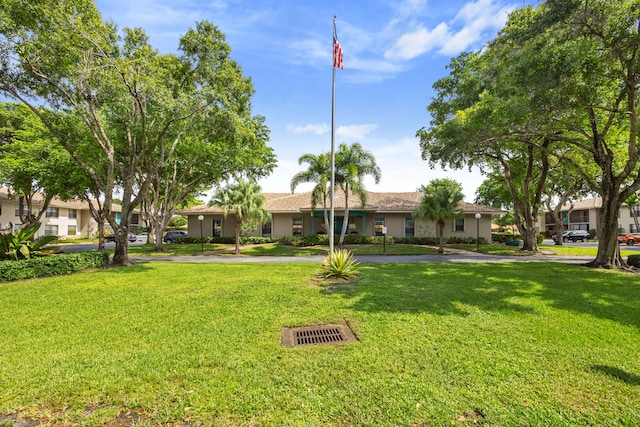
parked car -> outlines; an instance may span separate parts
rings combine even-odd
[[[180,230],[172,230],[167,232],[164,236],[163,241],[165,243],[174,243],[180,239],[185,237],[187,236],[187,232]]]
[[[115,233],[113,234],[111,234],[104,237],[105,242],[114,242],[115,240]],[[131,242],[135,242],[137,241],[137,237],[134,233],[130,232],[128,234],[128,241]]]
[[[637,242],[640,242],[640,239],[639,239],[633,235],[635,234],[627,233],[619,233],[617,237],[619,244],[622,244],[633,245]]]
[[[574,242],[578,241],[585,242],[590,238],[589,232],[585,230],[568,230],[570,231],[565,231],[562,235],[563,242],[570,242],[568,241]],[[558,236],[553,235],[552,238],[555,242]]]

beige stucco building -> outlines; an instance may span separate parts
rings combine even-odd
[[[64,201],[54,197],[40,221],[42,225],[35,236],[36,238],[46,235],[52,235],[61,238],[70,238],[93,237],[98,230],[97,224],[90,214],[89,204],[85,201],[77,200]],[[22,226],[19,215],[19,203],[17,198],[13,196],[7,188],[0,187],[0,232],[14,231]],[[39,211],[43,205],[44,198],[37,193],[34,197],[33,210]],[[118,220],[122,206],[113,204],[112,211]],[[137,225],[140,216],[137,212],[132,219],[132,225]]]
[[[600,218],[600,210],[602,206],[602,198],[589,198],[571,203],[563,206],[561,212],[564,230],[594,230],[598,230]],[[618,213],[618,232],[635,233],[640,232],[636,227],[633,216],[628,208],[623,207]],[[544,212],[539,221],[541,232],[553,230],[555,226],[552,214],[548,212]],[[640,217],[640,206],[635,206],[636,215]]]
[[[372,235],[381,235],[385,226],[388,236],[399,237],[437,237],[436,224],[424,222],[413,217],[412,213],[422,200],[423,194],[419,192],[367,192],[366,204],[364,207],[357,196],[353,195],[349,198],[348,232],[353,234]],[[264,193],[266,210],[271,214],[271,221],[258,226],[252,235],[270,237],[280,237],[303,236],[327,233],[323,216],[323,206],[317,206],[314,211],[311,207],[311,192],[298,193]],[[464,213],[456,220],[447,222],[444,232],[445,237],[481,237],[491,242],[491,221],[493,216],[504,212],[491,207],[463,202],[459,205]],[[235,232],[235,217],[231,215],[225,218],[221,209],[214,206],[201,205],[176,212],[188,217],[188,234],[199,238],[201,230],[204,237],[216,236],[233,237]],[[345,198],[343,193],[336,192],[334,212],[336,235],[340,232],[344,220]],[[474,218],[476,214],[480,215],[479,219]],[[203,218],[201,223],[199,216]]]

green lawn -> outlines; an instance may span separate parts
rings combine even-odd
[[[313,426],[336,425],[414,426],[436,425],[535,426],[636,425],[640,416],[640,296],[638,281],[632,275],[557,264],[362,264],[362,279],[351,285],[320,286],[311,279],[318,269],[317,263],[271,264],[193,264],[148,262],[127,269],[112,269],[0,285],[0,421],[0,425],[14,425],[6,416],[19,412],[23,417],[49,425],[124,425],[128,416],[137,426],[160,425],[266,425]],[[289,349],[279,346],[282,327],[347,321],[361,341],[339,346],[312,346]]]
[[[129,246],[128,251],[130,255],[163,256],[198,255],[202,253],[206,255],[234,255],[234,244],[164,244],[162,252],[154,251],[154,245]],[[298,247],[275,243],[256,245],[241,246],[241,255],[252,256],[297,256],[326,255],[329,247],[325,245],[302,247]],[[347,245],[346,248],[356,255],[372,255],[377,254],[400,255],[433,254],[437,254],[437,248],[424,246],[399,244],[387,245],[361,244],[363,245]]]

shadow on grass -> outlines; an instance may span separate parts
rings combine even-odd
[[[343,293],[347,298],[358,297],[352,308],[358,310],[374,312],[405,312],[412,313],[427,312],[443,315],[451,314],[468,315],[471,306],[486,311],[532,313],[540,299],[551,307],[577,313],[583,313],[635,327],[640,329],[640,289],[633,277],[626,274],[553,263],[447,264],[416,263],[412,264],[382,264],[361,267],[362,281],[353,289],[345,289]]]
[[[604,365],[592,365],[591,369],[601,372],[609,376],[631,385],[640,386],[640,376],[635,374],[630,373],[618,368],[610,366]]]

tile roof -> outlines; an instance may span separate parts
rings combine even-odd
[[[367,191],[366,205],[365,210],[379,212],[412,212],[422,200],[423,194],[419,192],[373,192]],[[262,193],[265,198],[265,208],[272,213],[281,213],[307,211],[311,210],[311,191],[301,193]],[[505,212],[491,207],[471,203],[461,202],[461,207],[465,213],[479,213],[497,215]],[[216,206],[201,205],[177,211],[176,213],[184,215],[190,215],[204,213],[222,213],[221,209]],[[345,199],[343,191],[336,191],[334,199],[334,209],[343,210],[345,206]],[[350,194],[349,199],[349,208],[355,210],[362,209],[360,198],[356,195]],[[321,203],[315,210],[323,209]],[[329,208],[329,200],[326,207]]]
[[[50,206],[53,207],[83,210],[88,210],[89,207],[86,201],[78,199],[74,199],[66,201],[56,197],[55,197],[50,201]],[[3,200],[12,201],[18,204],[18,197],[10,196],[8,187],[0,187],[0,201]],[[34,205],[42,205],[44,202],[44,197],[42,193],[36,193],[33,198]],[[112,204],[112,212],[121,212],[122,209],[120,204]],[[91,202],[95,204],[97,202],[93,201]]]

